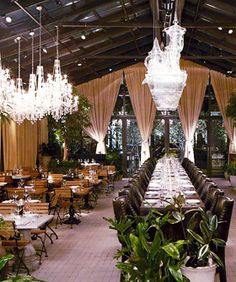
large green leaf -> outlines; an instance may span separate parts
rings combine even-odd
[[[214,232],[217,230],[218,226],[218,220],[216,215],[213,215],[210,221],[210,226],[209,226],[211,231]]]
[[[181,271],[179,267],[179,265],[170,265],[168,268],[171,274],[177,282],[182,282],[186,280],[184,279]]]
[[[175,259],[179,260],[180,258],[180,254],[178,250],[173,243],[170,243],[166,245],[161,248],[170,256]]]
[[[206,256],[209,250],[209,246],[210,245],[206,244],[202,246],[199,251],[198,255],[198,259],[201,259],[205,257],[203,256]]]
[[[192,230],[188,229],[187,228],[187,232],[196,240],[201,244],[204,244],[205,243],[202,237]]]
[[[208,225],[206,225],[204,221],[201,221],[200,224],[200,229],[203,235],[206,239],[208,241],[210,240],[212,236],[212,232],[209,230]]]
[[[6,255],[0,258],[0,270],[4,268],[3,267],[7,264],[7,262],[13,259],[14,257],[15,256],[11,254],[7,254],[9,255]]]
[[[224,240],[218,238],[214,238],[213,240],[212,238],[212,242],[216,245],[220,247],[224,247],[226,244]]]

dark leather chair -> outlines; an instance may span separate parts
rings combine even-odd
[[[124,188],[119,191],[119,196],[123,196],[124,195],[128,196],[129,202],[131,204],[133,211],[134,209],[135,214],[139,215],[140,213],[140,207],[143,200],[143,198],[138,189],[131,185],[126,185]]]
[[[204,204],[206,201],[207,197],[210,190],[210,189],[214,187],[214,183],[212,182],[210,182],[206,181],[202,188],[200,193],[199,195],[201,199],[203,202]]]
[[[126,195],[121,195],[123,196],[119,196],[113,199],[113,207],[115,218],[115,219],[119,221],[119,220],[123,219],[128,216],[134,216],[134,211],[133,213],[131,205],[129,202],[128,196]]]
[[[219,222],[219,229],[218,227],[219,238],[223,239],[226,243],[227,242],[229,231],[232,213],[234,202],[234,200],[229,198],[225,196],[219,196],[217,200],[216,204],[212,212],[213,214],[217,215]],[[222,282],[226,282],[227,280],[225,264],[225,247],[218,247],[216,251],[218,255],[221,259],[223,263],[224,267],[225,268],[219,268],[220,280]]]
[[[214,209],[217,202],[219,196],[223,196],[224,195],[224,191],[218,188],[212,187],[209,189],[209,193],[207,195],[205,202],[205,210],[208,211],[208,210],[212,212]]]
[[[185,170],[186,170],[187,165],[191,162],[190,161],[188,158],[184,158],[182,162],[182,165]]]

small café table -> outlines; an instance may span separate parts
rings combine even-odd
[[[30,242],[25,248],[24,257],[24,261],[27,266],[29,269],[29,271],[33,271],[39,268],[40,264],[39,265],[39,260],[36,254],[36,251],[34,247],[31,242],[31,236],[31,230],[39,228],[47,223],[53,219],[53,215],[41,214],[26,214],[22,216],[14,215],[8,215],[3,217],[5,221],[6,220],[14,221],[15,223],[16,228],[22,235],[22,239],[27,240],[29,240]]]

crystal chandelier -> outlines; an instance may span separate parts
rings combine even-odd
[[[78,110],[78,97],[74,97],[72,94],[72,86],[68,81],[67,76],[61,74],[58,46],[58,40],[59,36],[57,27],[57,56],[54,63],[54,68],[53,75],[48,75],[47,81],[44,81],[44,70],[41,63],[42,51],[42,6],[38,6],[37,9],[40,14],[39,27],[39,62],[36,71],[36,75],[34,72],[34,32],[29,33],[32,37],[32,70],[29,79],[29,86],[26,92],[23,88],[23,83],[21,78],[20,51],[21,44],[20,37],[16,39],[18,43],[18,77],[15,81],[11,79],[9,70],[2,67],[0,56],[0,113],[9,115],[13,120],[19,124],[25,120],[29,120],[33,123],[41,119],[47,115],[51,114],[54,119],[58,120],[64,116]]]
[[[73,96],[72,91],[72,85],[68,81],[67,75],[62,75],[61,71],[58,46],[59,44],[59,32],[58,27],[56,27],[57,31],[56,46],[56,58],[54,62],[53,74],[48,74],[47,83],[47,88],[50,98],[50,109],[49,111],[52,117],[57,121],[67,114],[71,114],[78,110],[78,96]]]
[[[1,57],[1,53],[0,56],[0,102],[1,100],[0,107],[0,114],[7,115],[10,111],[12,107],[12,105],[10,105],[10,101],[9,97],[10,93],[14,92],[15,90],[15,85],[14,80],[11,79],[9,69],[4,69],[2,65]]]
[[[184,44],[184,39],[183,39],[186,29],[178,25],[177,15],[175,13],[175,18],[172,26],[165,28],[164,31],[167,36],[167,44],[163,51],[161,50],[157,38],[155,38],[152,50],[151,50],[146,58],[144,63],[147,69],[147,72],[144,79],[143,84],[147,83],[156,106],[158,111],[175,111],[178,106],[179,101],[186,83],[187,75],[186,71],[180,69],[180,54],[183,48]]]
[[[10,91],[7,91],[7,99],[9,106],[8,113],[13,120],[17,123],[19,124],[23,122],[26,117],[26,104],[27,102],[24,89],[23,88],[23,82],[21,76],[21,63],[20,59],[21,41],[21,37],[17,37],[16,40],[18,43],[18,76],[16,80],[16,82],[12,81],[12,86]]]

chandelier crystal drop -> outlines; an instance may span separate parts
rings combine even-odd
[[[67,75],[62,75],[59,57],[59,52],[58,48],[59,42],[59,32],[58,27],[56,27],[57,31],[56,51],[57,53],[56,58],[54,62],[53,74],[48,74],[47,81],[47,88],[50,98],[51,103],[50,104],[50,109],[49,111],[52,117],[57,121],[67,114],[71,114],[78,110],[78,96],[73,96],[72,91],[72,85],[68,81]]]
[[[180,54],[183,49],[184,43],[184,36],[186,29],[178,25],[177,17],[175,13],[175,18],[172,26],[165,28],[164,31],[167,37],[167,44],[163,51],[161,50],[157,38],[155,38],[152,50],[151,50],[146,58],[144,63],[147,69],[147,72],[144,79],[143,84],[147,83],[156,106],[158,111],[174,111],[177,109],[181,95],[186,84],[187,76],[186,71],[180,69]]]

